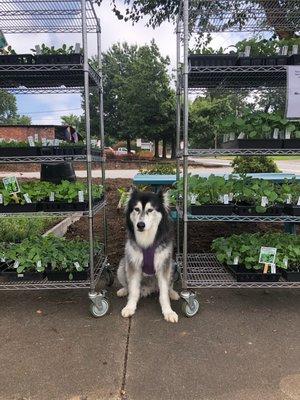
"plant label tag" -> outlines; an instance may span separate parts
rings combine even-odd
[[[251,46],[245,46],[244,55],[245,57],[249,57],[250,55],[251,50]]]
[[[279,137],[279,128],[275,128],[273,132],[273,137],[274,139],[278,139]]]
[[[234,133],[230,133],[229,139],[230,141],[234,141],[235,139],[235,134]]]
[[[262,196],[261,201],[261,205],[262,207],[266,207],[268,204],[268,200],[267,196]]]
[[[3,196],[4,195],[0,194],[0,204],[3,204]]]
[[[292,195],[290,194],[287,195],[286,204],[291,204],[292,200]]]
[[[300,195],[297,202],[297,206],[300,206]]]
[[[55,193],[54,192],[50,192],[49,199],[50,202],[54,202],[55,200]]]
[[[54,139],[53,143],[55,147],[56,146],[59,146],[59,139]]]
[[[246,133],[242,132],[238,135],[238,139],[244,139],[245,138],[245,134]]]
[[[231,202],[233,201],[234,194],[233,193],[229,193],[228,195],[230,203]]]
[[[239,256],[235,256],[233,261],[233,265],[238,265],[239,261]]]
[[[286,44],[284,47],[283,45],[282,51],[282,55],[288,55],[288,47]]]
[[[35,143],[32,136],[28,136],[28,142],[30,147],[35,147]]]
[[[259,263],[268,265],[275,264],[276,255],[277,251],[277,248],[269,247],[261,247],[259,257]]]
[[[10,194],[19,193],[20,191],[19,183],[18,182],[16,177],[14,176],[10,177],[7,177],[2,179],[5,188],[9,193]]]
[[[36,134],[34,136],[34,141],[37,142],[39,141],[39,136],[40,135]]]
[[[298,44],[296,44],[292,46],[292,54],[298,54]]]
[[[78,191],[78,201],[80,202],[84,202],[84,192],[82,191]]]
[[[31,203],[32,203],[30,196],[26,193],[24,194],[24,198],[27,204],[28,202],[28,204]]]
[[[263,274],[267,274],[268,273],[269,265],[267,264],[265,264],[263,270]]]
[[[284,258],[283,261],[285,267],[287,268],[288,266],[288,258]]]
[[[19,267],[19,262],[20,261],[16,260],[13,265],[13,268],[16,269]]]
[[[41,260],[38,260],[36,264],[36,268],[38,272],[41,272],[43,270],[42,265],[42,264]]]
[[[47,139],[46,138],[42,138],[41,141],[42,141],[42,145],[43,147],[47,146]]]
[[[1,262],[4,263],[6,259],[4,258],[6,257],[1,257]]]
[[[77,261],[75,263],[74,261],[74,266],[78,272],[79,270],[80,272],[81,268],[80,265],[78,261]]]
[[[92,139],[91,141],[91,145],[94,147],[98,146],[97,145],[97,140],[96,139]]]
[[[291,133],[287,128],[285,131],[285,139],[290,139],[291,137]]]
[[[276,274],[276,266],[273,262],[273,264],[271,264],[271,274]]]
[[[229,203],[229,195],[228,194],[224,194],[223,199],[225,205],[228,205]]]
[[[230,249],[226,251],[227,257],[231,257],[232,251],[232,249]]]
[[[51,264],[53,268],[56,268],[56,264],[57,265],[56,261],[52,261]]]
[[[191,192],[190,197],[191,204],[196,204],[196,203],[198,196],[197,194],[192,193]]]
[[[23,273],[19,273],[16,275],[20,278],[23,278],[24,276],[24,274]]]

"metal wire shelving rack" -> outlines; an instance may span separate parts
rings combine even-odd
[[[188,142],[188,114],[189,94],[200,93],[208,89],[219,93],[230,92],[237,89],[241,91],[262,90],[269,88],[286,88],[287,69],[286,65],[218,66],[194,66],[189,63],[188,53],[190,34],[195,33],[203,37],[205,33],[220,32],[250,32],[271,31],[275,25],[277,31],[281,30],[294,32],[300,30],[300,3],[296,0],[287,0],[279,4],[277,1],[261,0],[254,2],[231,0],[224,0],[217,2],[206,0],[183,0],[180,7],[176,30],[177,42],[177,131],[177,150],[180,146],[181,124],[183,131],[183,150],[178,151],[178,159],[183,157],[183,207],[178,210],[178,231],[181,218],[183,225],[182,253],[180,244],[179,235],[177,235],[177,252],[176,260],[181,273],[185,314],[189,316],[195,315],[200,305],[191,289],[203,288],[300,288],[300,282],[289,282],[281,280],[277,282],[236,282],[230,274],[217,260],[213,254],[194,254],[188,253],[187,239],[188,227],[189,222],[211,222],[215,221],[232,222],[271,222],[300,223],[300,217],[292,216],[247,216],[233,215],[229,216],[215,215],[191,215],[188,211],[188,157],[227,155],[277,155],[281,154],[300,155],[300,149],[189,149]],[[183,41],[183,63],[181,63],[181,45]],[[183,108],[183,117],[181,122],[181,104]],[[266,7],[269,11],[266,18]],[[179,178],[179,167],[176,176]]]
[[[87,211],[80,213],[88,217],[89,225],[89,233],[90,255],[88,281],[64,281],[54,282],[46,280],[31,282],[6,282],[0,279],[0,290],[32,290],[55,289],[89,289],[89,297],[91,301],[90,310],[93,316],[98,317],[105,315],[109,307],[109,303],[105,296],[105,291],[97,292],[95,287],[103,273],[109,273],[109,265],[107,259],[106,204],[105,200],[93,206],[92,195],[92,168],[94,162],[101,162],[101,183],[105,185],[104,127],[103,112],[102,68],[101,51],[101,25],[95,9],[95,2],[91,0],[0,0],[0,28],[4,33],[82,33],[83,61],[77,64],[5,65],[0,65],[0,88],[16,94],[49,93],[84,93],[85,122],[86,136],[86,155],[62,156],[8,157],[0,157],[0,163],[53,163],[62,161],[79,162],[86,162],[89,206]],[[91,86],[98,92],[99,106],[99,124],[101,139],[100,156],[92,155],[91,144],[90,119],[90,104],[89,96]],[[103,215],[103,223],[104,251],[97,255],[94,250],[94,218],[101,211]],[[97,59],[99,67],[97,71],[88,63],[88,33],[95,33],[97,37]],[[65,216],[75,212],[63,211],[56,212],[23,213],[22,216]],[[21,216],[18,214],[1,213],[0,217]]]

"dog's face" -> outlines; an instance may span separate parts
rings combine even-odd
[[[162,218],[166,215],[168,206],[167,201],[167,195],[160,192],[157,194],[150,192],[140,192],[134,189],[131,193],[127,208],[127,220],[130,226],[131,224],[137,240],[143,247],[147,247],[151,241],[153,242],[158,228]]]

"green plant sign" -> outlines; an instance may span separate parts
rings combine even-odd
[[[259,257],[259,263],[271,265],[271,264],[275,264],[277,249],[272,247],[261,247]]]

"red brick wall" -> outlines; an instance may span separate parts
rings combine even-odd
[[[55,127],[50,127],[18,126],[0,126],[0,139],[8,140],[27,141],[28,136],[33,136],[38,133],[40,141],[42,138],[51,139],[55,139]]]

